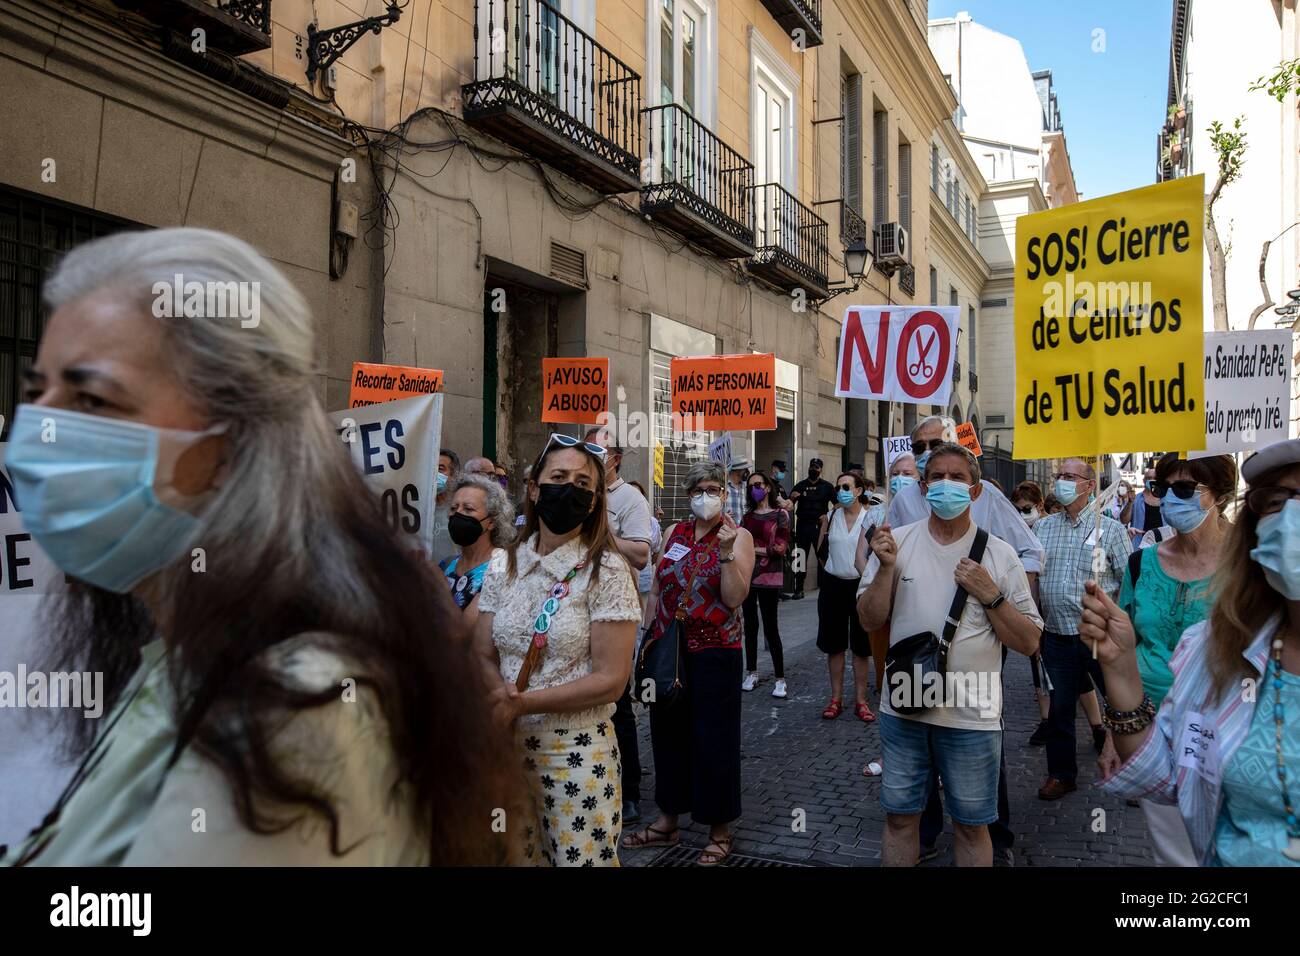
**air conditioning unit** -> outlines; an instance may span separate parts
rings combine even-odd
[[[876,234],[876,265],[891,274],[908,261],[909,237],[905,228],[897,222],[890,222],[879,225]]]

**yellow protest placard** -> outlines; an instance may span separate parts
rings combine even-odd
[[[664,488],[665,454],[665,446],[656,440],[654,451],[653,464],[653,481],[656,486],[660,488]]]
[[[1204,177],[1199,175],[1021,217],[1017,222],[1015,288],[1016,416],[1014,450],[1017,459],[1047,458],[1144,448],[1204,448],[1203,389],[1202,248]]]

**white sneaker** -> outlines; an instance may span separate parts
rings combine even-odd
[[[758,681],[758,676],[756,672],[748,672],[742,682],[742,691],[754,691]]]
[[[786,681],[783,679],[776,679],[774,688],[772,692],[772,696],[778,698],[787,698],[787,692]]]

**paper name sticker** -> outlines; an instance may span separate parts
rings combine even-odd
[[[685,556],[690,553],[691,549],[680,543],[675,543],[665,554],[665,558],[670,561],[675,563]]]
[[[1199,713],[1189,712],[1180,737],[1178,760],[1179,766],[1187,767],[1199,774],[1209,783],[1219,783],[1219,758],[1217,740],[1213,728],[1209,727]]]

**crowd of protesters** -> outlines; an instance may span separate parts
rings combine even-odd
[[[5,459],[30,532],[70,581],[49,626],[51,662],[105,674],[109,707],[103,722],[70,722],[66,741],[77,767],[55,805],[26,840],[0,851],[0,864],[619,865],[621,854],[677,844],[684,816],[709,828],[698,865],[719,866],[733,853],[741,803],[741,701],[771,674],[771,697],[789,699],[780,621],[782,600],[802,600],[815,572],[818,649],[827,657],[825,721],[841,717],[852,679],[852,718],[879,727],[881,750],[863,768],[884,809],[883,863],[907,867],[931,856],[948,817],[958,865],[1010,864],[1016,833],[1007,788],[1001,678],[1009,653],[1030,658],[1042,719],[1028,743],[1045,746],[1044,802],[1077,791],[1076,713],[1083,708],[1107,791],[1140,802],[1160,865],[1300,865],[1300,439],[1276,443],[1246,458],[1160,456],[1137,487],[1123,480],[1105,488],[1095,459],[1055,462],[1050,489],[1025,481],[1004,494],[942,416],[922,419],[880,490],[855,467],[829,481],[820,457],[787,493],[787,461],[760,470],[743,458],[692,463],[681,485],[690,510],[666,523],[644,488],[621,475],[625,452],[606,429],[549,435],[512,496],[507,468],[439,448],[432,555],[409,552],[341,448],[316,392],[311,312],[281,271],[241,241],[205,229],[119,234],[82,245],[59,262],[42,292],[51,316],[26,382]],[[262,319],[255,329],[213,321],[159,321],[148,309],[155,277],[177,275],[260,283]],[[658,815],[643,821],[638,716],[648,718]],[[654,657],[672,667],[662,698],[636,678]],[[192,808],[205,808],[204,838],[191,840]],[[195,548],[207,556],[204,574],[191,571]]]

